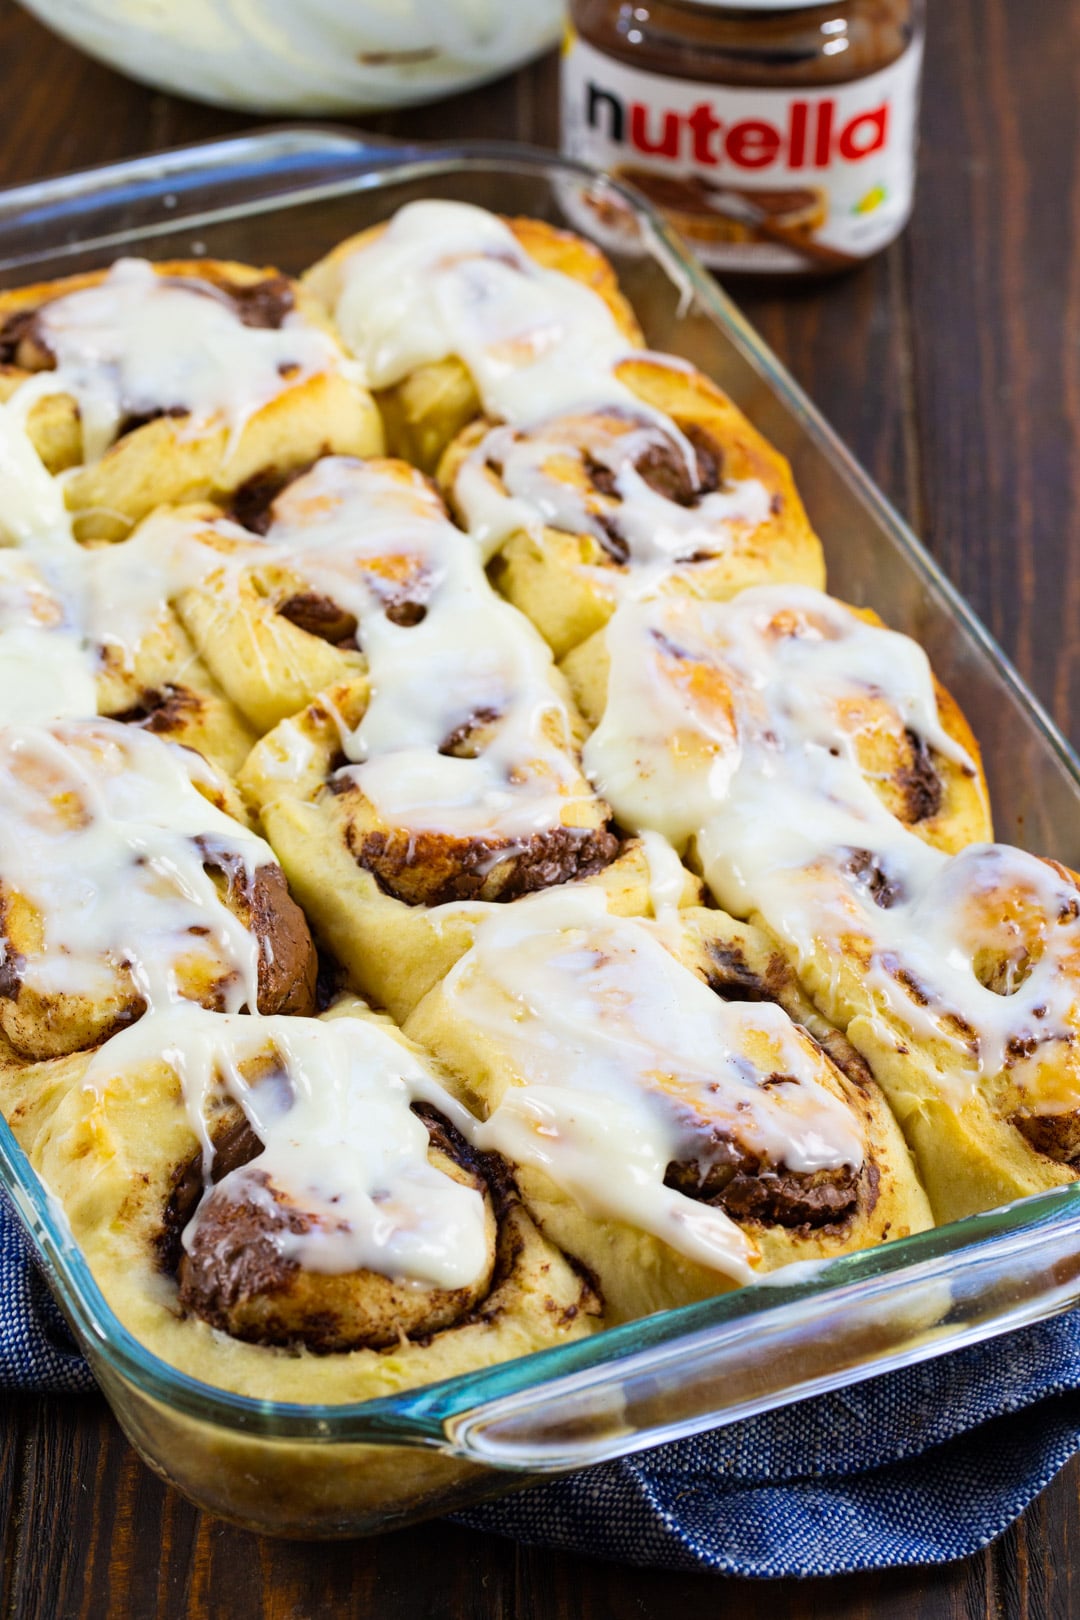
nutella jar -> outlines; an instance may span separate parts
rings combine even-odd
[[[657,205],[708,265],[717,269],[799,275],[849,268],[884,248],[904,228],[913,201],[924,0],[839,0],[815,4],[748,0],[571,0],[562,82],[563,150],[637,187]]]

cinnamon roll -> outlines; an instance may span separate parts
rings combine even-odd
[[[0,1056],[16,1064],[88,1049],[150,1011],[182,1001],[224,1010],[306,1013],[313,1011],[316,962],[308,929],[268,845],[223,808],[241,812],[230,789],[194,754],[107,720],[74,719],[0,729]]]
[[[476,1121],[441,1082],[435,1065],[387,1023],[346,1002],[319,1020],[220,1014],[180,1007],[119,1034],[97,1051],[43,1064],[33,1091],[16,1099],[0,1075],[0,1099],[25,1152],[60,1201],[93,1273],[120,1319],[154,1352],[203,1381],[263,1398],[329,1402],[365,1399],[481,1367],[579,1337],[597,1325],[601,1302],[581,1271],[538,1232],[498,1155],[474,1146]],[[84,1173],[87,1142],[94,1142],[95,1174]]]
[[[834,1030],[833,1049],[849,1073],[780,1004],[814,1015],[767,941],[714,911],[675,912],[656,922],[610,916],[599,893],[551,891],[484,919],[470,949],[408,1019],[405,1031],[441,1056],[484,1121],[477,1140],[507,1157],[526,1203],[548,1237],[577,1254],[599,1281],[608,1322],[623,1321],[725,1291],[790,1261],[829,1258],[931,1225],[929,1207],[885,1098]]]
[[[777,782],[801,766],[854,783],[866,814],[897,821],[926,842],[950,851],[991,835],[989,802],[977,744],[959,707],[934,677],[924,651],[908,638],[887,630],[872,611],[853,609],[812,589],[780,586],[749,589],[725,604],[670,598],[623,605],[606,629],[567,657],[561,666],[586,717],[596,727],[585,748],[587,768],[627,829],[659,831],[681,851],[692,845],[723,804],[732,783],[760,779],[763,797],[785,797]],[[862,845],[853,827],[852,861]]]
[[[293,283],[274,271],[212,261],[150,263],[125,258],[111,269],[0,294],[0,395],[16,409],[50,472],[64,474],[63,487],[79,538],[119,539],[156,505],[230,492],[261,471],[304,465],[326,450],[360,454],[378,453],[383,439],[376,407],[311,300]]]
[[[1080,1094],[1073,1050],[1080,985],[1080,893],[1067,869],[992,842],[977,751],[956,706],[935,685],[922,650],[826,598],[776,589],[749,592],[727,605],[656,603],[622,609],[606,631],[608,700],[603,719],[586,746],[586,765],[626,825],[655,827],[689,850],[721,906],[764,927],[795,968],[820,1009],[870,1062],[912,1145],[937,1218],[947,1220],[1074,1179]],[[585,648],[573,660],[586,709],[605,685]]]
[[[333,314],[347,347],[362,359],[389,414],[391,442],[425,466],[453,438],[439,468],[440,482],[455,510],[492,563],[498,587],[531,617],[559,656],[604,623],[630,582],[721,597],[764,578],[823,583],[822,549],[807,520],[786,463],[721,391],[679,359],[641,353],[642,339],[615,296],[609,267],[574,237],[556,238],[563,250],[537,267],[534,240],[519,241],[515,224],[463,205],[426,203],[407,206],[385,227],[345,245],[309,275],[308,284]],[[424,449],[398,423],[409,397]]]
[[[493,907],[555,884],[600,884],[622,912],[650,910],[650,865],[640,845],[623,845],[609,827],[609,809],[589,788],[579,766],[575,716],[551,669],[546,648],[509,606],[501,603],[489,622],[475,612],[451,615],[454,657],[446,657],[446,643],[385,622],[382,645],[371,639],[372,678],[326,692],[306,710],[275,728],[255,749],[239,779],[313,928],[346,969],[353,986],[401,1019],[468,946],[477,921]],[[684,873],[686,894],[693,898],[696,880]]]
[[[506,220],[465,204],[427,201],[406,205],[390,221],[346,240],[304,275],[303,285],[331,317],[347,349],[361,360],[383,416],[390,451],[432,473],[443,450],[461,429],[483,411],[508,420],[535,409],[531,401],[550,389],[559,370],[599,363],[642,343],[640,331],[606,258],[583,239],[532,219]]]
[[[724,599],[745,586],[776,580],[823,586],[824,567],[820,543],[809,524],[787,464],[717,387],[684,363],[656,356],[637,356],[616,363],[611,378],[623,398],[517,426],[475,422],[454,441],[440,463],[439,480],[454,511],[492,559],[491,575],[501,592],[531,618],[559,658],[605,624],[623,595],[657,591]]]
[[[451,571],[470,568],[478,596],[489,596],[463,536],[451,526],[441,502],[427,480],[403,462],[329,457],[276,490],[249,489],[233,510],[249,527],[240,531],[234,519],[220,518],[194,530],[194,539],[219,548],[219,568],[206,573],[178,598],[178,609],[193,639],[226,691],[261,733],[301,709],[325,688],[355,679],[367,671],[365,625],[376,618],[404,630],[421,624]],[[186,525],[185,513],[154,519],[161,525]]]

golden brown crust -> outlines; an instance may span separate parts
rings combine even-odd
[[[145,1015],[146,1003],[128,967],[111,965],[112,991],[41,990],[27,976],[27,968],[44,948],[45,921],[26,897],[0,883],[0,924],[4,945],[4,964],[0,976],[0,1033],[16,1057],[31,1063],[89,1050]],[[288,1013],[307,1016],[314,1012],[317,957],[304,915],[291,897],[279,866],[257,867],[248,886],[239,858],[220,848],[206,848],[205,865],[214,875],[221,901],[250,931],[258,943],[258,1011],[265,1014]],[[223,1011],[236,970],[209,950],[197,948],[177,958],[175,969],[178,994],[205,1007]]]
[[[381,425],[371,395],[341,371],[326,370],[292,383],[245,419],[237,431],[215,420],[193,434],[189,416],[172,401],[161,399],[159,408],[121,423],[121,432],[99,461],[85,464],[77,401],[67,394],[47,395],[32,404],[25,425],[49,472],[70,471],[64,492],[78,538],[113,541],[125,538],[134,524],[161,503],[202,500],[227,494],[269,466],[288,468],[307,464],[323,453],[378,454],[382,445]],[[294,308],[307,322],[331,335],[329,325],[299,286],[273,269],[259,269],[230,261],[176,260],[153,265],[156,275],[185,282],[209,284],[228,295],[243,325],[276,324]],[[99,271],[0,293],[0,357],[9,357],[0,376],[0,398],[10,395],[32,371],[13,361],[31,361],[33,370],[50,369],[55,362],[47,350],[22,329],[35,311],[63,296],[100,284],[107,272]]]
[[[395,385],[375,392],[390,450],[427,473],[433,472],[447,444],[481,412],[481,402],[468,370],[460,359],[453,356],[419,367]],[[600,251],[580,237],[537,220],[507,219],[506,223],[531,259],[545,268],[557,270],[589,287],[603,300],[631,346],[645,343],[632,309],[621,292],[612,266]],[[331,317],[341,295],[348,260],[381,235],[386,227],[379,225],[346,240],[304,274],[301,284]]]
[[[722,391],[698,372],[651,356],[624,359],[615,368],[616,378],[651,411],[665,414],[694,448],[696,465],[692,477],[683,450],[652,431],[648,448],[638,452],[633,464],[646,485],[681,507],[693,508],[718,489],[752,480],[764,486],[769,512],[762,522],[732,520],[716,526],[713,546],[694,538],[694,552],[677,562],[659,585],[661,591],[722,600],[751,585],[778,581],[824,586],[823,552],[802,505],[788,464]],[[588,515],[590,529],[572,532],[548,526],[535,533],[517,529],[501,544],[490,566],[493,583],[532,620],[559,659],[606,624],[628,586],[633,570],[623,519],[623,500],[605,463],[589,453],[589,444],[640,433],[642,422],[623,409],[598,409],[592,416],[574,415],[538,426],[542,438],[576,447],[574,454],[553,451],[543,464],[549,476],[573,492]],[[449,446],[439,464],[437,478],[451,508],[464,517],[456,492],[461,469],[482,445],[493,424],[483,421],[469,425]],[[489,458],[481,472],[492,489],[505,493],[500,466]]]
[[[304,1237],[326,1221],[295,1206],[257,1167],[250,1174],[249,1189],[219,1186],[200,1209],[194,1239],[178,1263],[179,1303],[211,1326],[238,1339],[262,1345],[301,1346],[322,1355],[364,1348],[381,1349],[407,1338],[420,1340],[461,1323],[488,1296],[497,1267],[506,1275],[514,1259],[506,1250],[511,1232],[504,1218],[511,1200],[497,1197],[506,1177],[483,1175],[483,1157],[470,1153],[463,1140],[442,1117],[428,1110],[425,1119],[431,1135],[430,1164],[460,1184],[474,1188],[484,1199],[488,1262],[472,1284],[456,1289],[415,1287],[367,1269],[339,1274],[308,1271],[281,1249],[281,1236]]]

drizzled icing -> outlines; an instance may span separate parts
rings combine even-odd
[[[849,609],[807,588],[760,587],[723,604],[668,601],[621,607],[605,633],[611,659],[608,710],[586,747],[586,768],[627,826],[659,830],[680,847],[693,837],[706,879],[720,903],[737,914],[759,913],[805,969],[824,952],[835,960],[856,960],[867,991],[866,1011],[884,1036],[898,1026],[949,1048],[941,1084],[961,1103],[979,1074],[995,1075],[1008,1066],[1038,1107],[1076,1107],[1073,1080],[1063,1085],[1040,1071],[1074,1039],[1080,950],[1077,890],[1061,870],[1008,846],[975,844],[950,857],[917,837],[889,812],[858,759],[859,736],[886,717],[962,769],[974,768],[940,724],[928,661],[914,642],[863,621]]]
[[[96,685],[82,639],[66,621],[65,609],[29,554],[0,548],[0,725],[43,721],[58,716],[93,714],[96,707]]]
[[[697,465],[692,445],[658,412],[655,421],[639,402],[629,430],[615,433],[605,426],[602,414],[545,420],[527,431],[496,426],[466,458],[455,477],[454,496],[468,527],[488,557],[517,530],[547,526],[566,533],[590,534],[610,547],[612,533],[628,567],[647,581],[662,578],[676,564],[697,556],[721,553],[734,525],[759,526],[770,517],[770,494],[758,479],[737,480],[683,504],[654,489],[636,468],[638,460],[655,449],[682,460],[692,481]],[[568,464],[579,460],[596,464],[610,473],[615,505],[601,502],[565,475]],[[648,587],[640,578],[631,589],[637,595]]]
[[[275,860],[268,845],[206,800],[195,783],[217,786],[216,774],[197,756],[146,733],[104,719],[59,721],[46,726],[9,726],[0,733],[0,870],[5,890],[23,897],[41,914],[42,945],[20,963],[21,980],[46,993],[104,995],[112,989],[114,973],[125,969],[151,1011],[182,998],[176,964],[203,957],[230,970],[220,990],[228,1011],[257,1005],[259,946],[257,939],[223,903],[204,862],[223,862],[237,881],[250,884],[257,868]],[[0,960],[8,947],[0,940]]]
[[[717,1138],[729,1137],[769,1164],[799,1172],[862,1165],[866,1147],[854,1115],[821,1081],[825,1059],[776,1004],[725,1003],[664,947],[661,932],[645,922],[609,917],[601,895],[553,889],[483,920],[470,951],[450,972],[441,991],[455,1011],[504,1049],[515,1077],[476,1134],[481,1144],[544,1171],[590,1215],[618,1219],[659,1237],[682,1254],[745,1283],[757,1253],[750,1237],[721,1210],[663,1185],[671,1162],[707,1162]]]
[[[94,659],[83,630],[87,619],[86,556],[74,539],[59,483],[48,474],[25,428],[25,403],[18,393],[13,400],[0,404],[0,543],[0,723],[34,723],[56,717],[95,714],[97,705]]]
[[[682,460],[693,483],[698,471],[694,448],[669,416],[648,406],[618,377],[619,364],[637,353],[602,297],[576,278],[534,262],[503,220],[470,205],[428,201],[405,206],[379,235],[348,256],[334,313],[341,334],[377,389],[392,386],[420,366],[458,356],[473,378],[484,412],[500,423],[464,461],[455,479],[455,500],[486,555],[518,528],[535,532],[548,524],[572,532],[597,533],[596,513],[578,490],[551,469],[587,456],[611,473],[619,503],[619,529],[631,569],[645,568],[658,577],[696,553],[724,551],[734,524],[758,526],[770,516],[770,495],[759,480],[744,479],[684,506],[651,488],[634,466],[643,451],[659,446]],[[629,417],[631,432],[614,433],[605,417]],[[503,469],[497,480],[489,472],[492,462]]]
[[[299,381],[342,364],[332,339],[294,311],[286,313],[279,328],[245,327],[228,295],[206,280],[158,275],[147,261],[120,258],[97,284],[71,292],[43,304],[36,317],[41,337],[57,364],[53,371],[37,373],[21,386],[29,398],[64,392],[77,401],[85,461],[96,461],[116,438],[126,418],[161,411],[181,410],[190,416],[189,431],[221,419],[235,434],[256,411]]]
[[[504,222],[482,209],[459,203],[423,200],[401,208],[381,233],[348,257],[333,316],[348,349],[360,359],[372,388],[391,387],[420,366],[459,356],[471,373],[486,412],[505,421],[523,422],[573,405],[592,392],[593,380],[600,379],[609,402],[638,403],[631,393],[613,380],[613,367],[632,350],[605,301],[581,282],[533,261]]]
[[[7,545],[32,545],[41,550],[62,554],[75,547],[60,483],[48,473],[26,430],[25,421],[30,405],[38,396],[39,380],[33,377],[20,386],[12,398],[0,404],[0,485],[3,489],[3,499],[0,503],[0,539]]]
[[[522,838],[558,826],[570,801],[588,796],[575,761],[566,707],[555,685],[550,651],[526,619],[492,590],[472,542],[452,524],[427,480],[396,463],[327,458],[276,499],[264,542],[248,536],[201,586],[229,606],[239,570],[270,561],[296,575],[358,619],[371,696],[357,727],[341,726],[341,746],[350,763],[337,774],[353,779],[385,820],[417,830]],[[456,732],[479,722],[484,728],[484,744],[471,759],[440,752]],[[386,610],[402,593],[420,608],[420,622],[401,624]],[[233,525],[217,524],[214,531],[229,540],[244,534]],[[154,520],[158,529],[175,535],[179,519]],[[183,534],[174,541],[175,554],[185,555]],[[150,538],[149,555],[163,549]]]
[[[475,1282],[487,1265],[484,1200],[476,1188],[458,1183],[428,1160],[428,1128],[410,1109],[413,1102],[429,1103],[467,1138],[476,1122],[440,1085],[420,1056],[372,1020],[342,1016],[330,1020],[219,1014],[190,1006],[163,1012],[115,1036],[90,1062],[85,1082],[104,1091],[112,1077],[164,1060],[179,1076],[191,1125],[202,1142],[207,1169],[214,1153],[205,1118],[212,1093],[222,1089],[239,1104],[263,1147],[260,1155],[218,1182],[213,1195],[261,1203],[273,1212],[272,1189],[313,1219],[305,1232],[274,1229],[279,1253],[308,1271],[341,1274],[364,1268],[426,1286],[458,1288]],[[249,1082],[243,1068],[270,1056],[270,1073]],[[199,1211],[182,1235],[190,1251],[199,1226]]]
[[[344,752],[356,763],[346,769],[384,818],[400,825],[458,835],[524,838],[560,825],[570,800],[590,798],[575,763],[566,708],[554,685],[550,651],[526,620],[492,591],[471,542],[446,522],[438,538],[438,580],[421,624],[401,627],[382,614],[362,621],[362,639],[370,670],[371,697],[359,726],[343,740]],[[481,723],[486,737],[473,758],[440,752],[457,729]]]
[[[765,586],[746,589],[728,603],[703,603],[689,598],[621,606],[604,633],[610,668],[606,713],[585,746],[586,768],[621,816],[634,827],[658,830],[680,848],[729,799],[734,779],[768,778],[771,792],[796,771],[811,771],[807,792],[812,797],[824,771],[838,776],[835,804],[861,816],[874,814],[878,802],[855,755],[862,730],[882,718],[901,734],[909,728],[944,757],[964,766],[970,762],[940,724],[929,663],[923,650],[907,637],[867,623],[845,606],[808,587]]]

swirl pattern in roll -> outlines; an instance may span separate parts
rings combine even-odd
[[[97,1052],[43,1064],[29,1097],[4,1096],[7,1112],[30,1161],[60,1198],[97,1281],[125,1325],[176,1367],[242,1393],[287,1400],[361,1400],[581,1337],[596,1324],[599,1306],[589,1283],[539,1234],[497,1158],[470,1145],[475,1124],[426,1058],[385,1022],[346,1000],[321,1019],[239,1016],[186,1009],[124,1031]],[[95,1175],[85,1174],[85,1143],[94,1142]]]
[[[279,273],[214,261],[149,263],[127,258],[100,272],[0,294],[0,396],[15,405],[49,471],[69,473],[63,489],[81,538],[121,539],[137,520],[163,501],[198,499],[235,488],[269,466],[302,465],[327,450],[378,454],[382,440],[380,421],[368,394],[305,294]]]
[[[931,1215],[902,1136],[869,1072],[848,1049],[849,1079],[798,1019],[814,1021],[812,1011],[766,940],[715,911],[673,911],[656,922],[611,917],[600,893],[552,891],[484,921],[470,950],[407,1020],[406,1030],[441,1053],[486,1119],[479,1138],[509,1159],[524,1197],[545,1231],[586,1263],[599,1281],[609,1321],[622,1321],[724,1291],[778,1265],[841,1254],[928,1227]]]
[[[333,316],[345,342],[394,401],[390,420],[410,414],[424,443],[422,453],[407,429],[390,438],[425,466],[435,466],[434,449],[445,449],[438,475],[451,506],[493,564],[493,575],[503,592],[532,619],[559,656],[604,623],[622,594],[657,588],[720,596],[765,579],[824,583],[822,556],[785,462],[720,390],[683,361],[642,352],[642,339],[586,245],[459,205],[426,203],[404,208],[389,226],[346,243],[308,275],[308,284]]]
[[[36,1060],[90,1048],[150,1011],[185,1001],[223,1010],[308,1013],[314,1009],[316,959],[304,915],[292,900],[270,847],[223,807],[242,815],[231,788],[194,754],[108,720],[76,719],[0,730],[0,1029],[11,1060]]]

